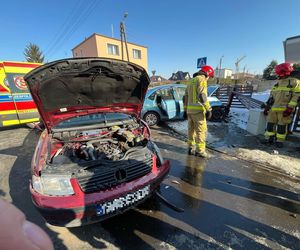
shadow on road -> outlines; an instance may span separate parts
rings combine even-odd
[[[214,182],[208,182],[204,181],[202,185],[203,188],[218,190],[238,196],[247,198],[270,205],[274,207],[280,208],[289,212],[300,214],[300,204],[295,202],[300,202],[297,194],[276,187],[270,186],[263,184],[229,176],[214,173],[210,172],[206,172],[207,179],[214,180]]]
[[[150,249],[163,247],[161,241],[179,249],[193,249],[197,246],[215,249],[221,246],[232,246],[236,249],[269,249],[259,240],[262,238],[275,244],[290,248],[294,248],[300,240],[295,237],[271,226],[249,218],[236,211],[234,206],[239,204],[232,204],[232,210],[202,199],[201,189],[216,190],[261,202],[293,212],[298,211],[299,206],[291,201],[287,201],[286,198],[297,199],[294,193],[274,187],[229,176],[205,171],[207,161],[192,157],[187,157],[186,166],[183,166],[181,162],[171,159],[173,168],[170,174],[190,184],[189,188],[182,185],[177,188],[162,186],[162,194],[177,205],[185,209],[185,213],[177,213],[155,201],[148,202],[136,209],[102,222],[84,227],[84,232],[79,228],[69,228],[70,232],[83,241],[88,241],[94,248],[102,248],[101,239],[116,244],[123,249]],[[103,235],[103,228],[106,233]],[[93,232],[92,235],[86,232]],[[275,197],[276,195],[284,198]]]
[[[300,213],[300,204],[287,200],[288,199],[299,201],[297,194],[286,190],[259,183],[221,174],[217,174],[209,171],[205,171],[205,166],[208,162],[195,157],[187,156],[186,165],[181,174],[181,179],[195,187],[193,188],[186,187],[183,185],[178,186],[180,187],[167,192],[172,192],[174,196],[180,196],[184,203],[179,205],[190,204],[196,204],[202,199],[201,195],[194,195],[202,188],[209,190],[216,190],[260,202],[295,213]],[[201,200],[197,208],[199,217],[196,220],[188,216],[188,213],[179,214],[183,221],[197,229],[201,232],[228,246],[232,243],[232,237],[237,237],[238,241],[249,249],[259,248],[264,247],[258,241],[254,241],[253,238],[263,237],[284,246],[294,248],[300,240],[293,236],[276,229],[273,227],[254,220],[250,219],[235,211],[235,200],[232,200],[232,210],[217,205],[207,201]],[[233,162],[224,162],[223,167],[229,166]],[[176,166],[181,163],[173,160],[171,164]],[[270,218],[274,212],[270,209]],[[268,207],[265,207],[266,213],[268,213]],[[218,225],[217,228],[210,225]]]
[[[0,190],[0,197],[2,197],[6,195],[6,194],[7,193],[2,190]]]
[[[293,213],[299,213],[299,200],[296,194],[284,189],[278,188],[266,183],[260,183],[209,171],[206,166],[212,160],[204,161],[194,157],[185,156],[182,162],[174,159],[170,156],[179,153],[181,158],[185,149],[179,145],[171,145],[162,140],[158,143],[162,149],[167,149],[172,168],[169,175],[183,181],[182,185],[174,185],[166,188],[166,184],[162,185],[161,192],[168,200],[185,209],[185,213],[177,213],[152,199],[135,209],[97,224],[93,224],[78,228],[69,228],[68,231],[82,241],[87,243],[93,247],[100,249],[107,248],[106,241],[123,249],[143,249],[164,248],[163,242],[179,249],[193,249],[200,246],[204,248],[218,248],[222,246],[231,246],[235,249],[262,249],[267,248],[259,239],[266,239],[288,248],[295,248],[300,239],[271,226],[247,217],[237,211],[234,207],[240,205],[234,203],[236,199],[232,200],[232,210],[222,206],[222,200],[215,202],[204,200],[202,190],[204,189],[211,193],[217,189],[225,194],[223,199],[227,199],[229,194],[269,205],[280,208]],[[13,204],[23,211],[29,220],[39,225],[48,233],[57,249],[67,249],[62,240],[58,239],[58,234],[47,227],[43,219],[33,206],[28,188],[31,177],[30,167],[31,159],[39,134],[31,130],[20,147],[0,150],[1,154],[17,156],[9,176],[9,191]],[[228,167],[235,162],[222,160],[223,165]],[[5,194],[5,190],[0,190],[0,196]],[[266,207],[266,213],[271,208]],[[255,204],[248,202],[251,207]]]
[[[295,237],[262,223],[248,218],[233,210],[230,210],[212,203],[204,201],[200,202],[197,219],[189,217],[187,214],[183,214],[179,217],[173,214],[174,218],[179,219],[184,222],[193,227],[202,233],[211,237],[215,240],[227,246],[234,246],[233,249],[262,249],[267,248],[259,242],[258,238],[263,238],[277,243],[288,248],[293,249],[300,240]],[[198,202],[191,196],[181,192],[179,195],[183,196],[184,201],[189,201],[192,203]]]
[[[48,234],[52,240],[56,248],[63,249],[67,249],[62,242],[58,237],[57,233],[51,230],[46,226],[45,222],[33,205],[32,203],[31,196],[29,190],[29,181],[31,178],[31,161],[39,135],[41,135],[34,130],[31,130],[26,137],[22,145],[18,147],[4,149],[0,150],[0,154],[16,156],[16,159],[11,169],[9,176],[9,193],[12,199],[12,203],[22,211],[23,211],[29,221],[37,224],[43,228]]]
[[[143,213],[149,211],[131,210],[130,211],[122,215],[110,219],[101,223],[86,226],[86,230],[96,232],[95,228],[102,228],[109,233],[110,237],[104,239],[105,241],[109,241],[113,238],[114,239],[113,243],[118,245],[122,249],[149,249],[158,248],[159,246],[164,247],[160,242],[166,242],[168,244],[180,249],[180,248],[191,249],[197,245],[203,245],[214,249],[218,247],[216,245],[185,231],[185,230],[166,222],[159,218],[155,218]],[[99,243],[96,239],[100,239],[104,236],[100,233],[92,234],[82,234],[81,228],[70,228],[70,231],[82,240],[87,240],[94,248],[99,248]],[[196,244],[189,247],[185,239],[196,242]],[[183,238],[184,240],[180,242],[179,238]]]

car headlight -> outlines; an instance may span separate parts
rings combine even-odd
[[[35,191],[42,194],[49,195],[54,195],[59,196],[70,195],[74,194],[74,191],[70,181],[70,177],[69,176],[59,175],[43,175],[42,177],[38,177],[33,175],[32,178],[32,186]]]
[[[157,157],[160,164],[161,165],[163,164],[164,160],[162,156],[161,152],[157,145],[153,142],[151,140],[151,145],[153,150]]]

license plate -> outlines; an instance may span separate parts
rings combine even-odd
[[[116,212],[119,209],[121,209],[129,206],[141,200],[147,196],[150,192],[150,187],[149,185],[132,193],[129,193],[124,196],[115,199],[111,201],[106,202],[102,204],[97,204],[96,206],[96,210],[97,216],[99,216]]]

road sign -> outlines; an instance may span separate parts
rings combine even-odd
[[[207,61],[207,57],[202,57],[204,58],[198,58],[197,61],[197,68],[200,68],[206,65]]]

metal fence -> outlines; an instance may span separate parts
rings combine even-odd
[[[230,110],[230,108],[248,108],[246,109],[260,108],[263,103],[264,102],[252,98],[253,91],[253,87],[251,86],[222,86],[212,95],[215,96],[223,103],[226,108],[226,113],[228,114]],[[291,131],[300,133],[300,108],[298,107],[295,112],[293,119],[293,121],[290,128]]]
[[[292,124],[291,125],[291,131],[300,133],[300,108],[298,107],[297,107],[293,120]]]
[[[256,100],[252,98],[251,98],[253,91],[253,87],[251,86],[234,86],[236,87],[230,86],[222,86],[213,94],[226,106],[230,105],[229,106],[229,108],[233,107],[238,108],[250,108],[257,107],[258,104],[260,106],[262,102]],[[252,102],[253,104],[254,102],[253,107],[252,106]]]

